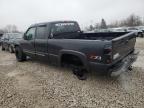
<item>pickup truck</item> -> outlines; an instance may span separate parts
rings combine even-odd
[[[33,58],[38,58],[46,60],[59,66],[68,66],[72,67],[72,70],[75,75],[80,79],[86,79],[86,77],[85,73],[90,72],[92,71],[111,75],[112,76],[119,75],[122,71],[126,71],[130,68],[132,64],[137,58],[137,53],[135,53],[135,51],[136,33],[120,32],[98,33],[83,33],[80,28],[77,22],[73,21],[56,21],[52,22],[42,23],[32,25],[28,29],[24,34],[23,39],[18,41],[15,45],[15,53],[17,60],[21,62],[26,60],[27,56]]]

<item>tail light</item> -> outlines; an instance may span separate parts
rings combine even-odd
[[[112,46],[108,45],[107,44],[104,48],[104,53],[105,59],[105,63],[109,64],[112,63]]]

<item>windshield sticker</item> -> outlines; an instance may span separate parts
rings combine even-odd
[[[76,24],[73,23],[57,23],[59,24],[55,24],[55,26],[72,26]]]

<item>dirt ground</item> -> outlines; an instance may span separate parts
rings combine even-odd
[[[15,55],[7,52],[0,51],[0,108],[144,108],[144,64],[143,66],[144,58],[144,39],[138,37],[136,47],[140,52],[138,60],[134,64],[133,72],[126,72],[122,74],[117,78],[110,78],[103,76],[98,76],[93,73],[89,74],[87,80],[83,81],[78,80],[72,73],[70,70],[66,69],[58,68],[54,66],[36,61],[30,60],[22,63],[16,62]]]

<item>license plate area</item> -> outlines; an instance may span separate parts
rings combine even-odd
[[[110,69],[111,73],[111,76],[117,76],[121,74],[122,72],[126,72],[128,70],[128,66],[129,68],[133,63],[134,62],[135,62],[138,56],[139,52],[135,52],[131,54],[126,57],[121,61],[117,63]]]

